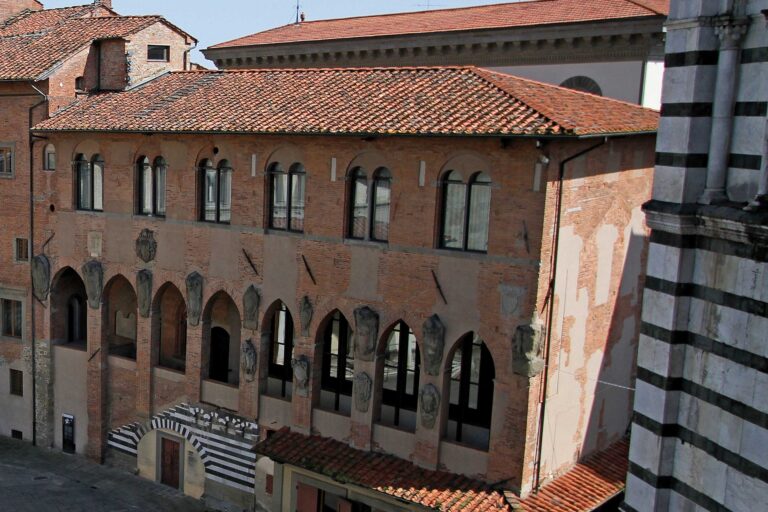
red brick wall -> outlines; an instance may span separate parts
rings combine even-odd
[[[1,22],[14,15],[19,13],[25,9],[38,10],[42,9],[42,4],[35,0],[0,0],[0,22]]]
[[[185,36],[179,34],[162,23],[158,23],[130,36],[125,46],[125,57],[127,57],[128,81],[131,86],[148,78],[156,76],[166,71],[184,70],[188,61],[186,54],[192,43],[187,42]],[[148,61],[147,56],[147,45],[162,45],[170,47],[169,62],[155,61]]]
[[[530,322],[535,307],[541,311],[548,281],[548,244],[551,238],[553,188],[543,184],[544,192],[533,192],[534,164],[540,153],[532,141],[516,141],[503,147],[498,140],[389,138],[367,141],[346,137],[300,137],[85,135],[51,135],[63,163],[78,153],[102,155],[106,162],[104,214],[73,212],[71,171],[68,166],[38,184],[46,192],[37,209],[40,224],[59,233],[49,248],[55,270],[69,264],[77,269],[89,258],[86,248],[87,232],[96,230],[105,238],[100,258],[106,269],[105,283],[119,273],[132,282],[138,269],[150,268],[154,275],[153,293],[170,281],[186,296],[184,278],[194,270],[204,275],[204,306],[219,290],[229,294],[242,317],[242,295],[251,283],[261,290],[260,328],[265,330],[266,309],[280,298],[291,311],[296,328],[294,356],[315,357],[323,319],[337,307],[351,321],[355,308],[366,304],[380,313],[380,335],[399,318],[407,322],[421,342],[421,326],[428,316],[438,313],[446,326],[445,361],[462,335],[475,330],[486,343],[494,359],[496,371],[491,443],[485,477],[493,481],[506,479],[514,489],[530,478],[540,380],[522,378],[511,372],[511,338],[518,324]],[[436,249],[440,174],[456,156],[478,164],[493,180],[489,251],[484,256]],[[345,240],[346,171],[362,159],[388,167],[393,174],[390,239],[387,245]],[[294,235],[266,230],[266,168],[275,159],[287,167],[295,161],[303,162],[308,174],[304,235]],[[198,222],[196,165],[202,158],[228,159],[234,168],[232,223],[224,226]],[[166,220],[134,217],[134,164],[139,155],[163,156],[168,163]],[[200,379],[207,363],[204,346],[210,321],[189,327],[185,394],[192,401],[199,399]],[[441,429],[417,428],[414,461],[429,467],[437,467]],[[146,265],[135,256],[134,242],[143,228],[153,229],[158,243],[157,259]],[[311,430],[312,391],[306,399],[294,393],[292,420],[295,429]],[[240,375],[240,413],[257,416],[257,382],[248,382]],[[148,410],[148,403],[171,403],[172,397],[159,388],[152,391],[141,388],[135,403],[139,411]],[[641,204],[645,173],[630,193],[615,185],[610,191],[632,208]],[[368,446],[370,441],[372,416],[354,418],[355,445]],[[576,151],[574,144],[551,143],[551,165],[544,181],[554,179],[557,159]],[[307,295],[315,308],[307,337],[301,335],[299,303]],[[651,145],[640,139],[630,139],[618,146],[621,154],[653,153]],[[432,383],[443,393],[442,418],[447,414],[447,373],[432,378],[422,372],[421,384]],[[146,375],[150,358],[139,355],[137,373]],[[596,332],[589,350],[600,350],[606,339]],[[241,339],[255,339],[259,348],[259,333],[242,329]],[[425,186],[419,186],[419,161],[425,161]],[[437,293],[432,270],[442,285],[448,304]],[[318,384],[319,363],[313,363],[311,383]],[[336,158],[336,181],[331,180],[331,158]],[[583,284],[588,287],[591,269],[588,265]],[[247,252],[257,270],[252,270],[243,253]],[[257,355],[262,363],[268,355],[263,350]],[[256,155],[257,165],[251,172],[252,155]],[[271,418],[258,418],[267,427]],[[544,269],[539,277],[539,259]]]

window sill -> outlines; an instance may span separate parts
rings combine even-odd
[[[23,337],[17,337],[5,335],[0,335],[0,342],[5,343],[9,343],[22,344],[24,341]]]
[[[0,173],[0,179],[6,179],[8,180],[16,178],[14,173]]]
[[[445,438],[442,438],[441,442],[462,448],[475,451],[486,455],[490,452],[489,447],[484,448],[469,444]]]
[[[317,406],[315,409],[324,413],[340,417],[341,418],[345,418],[349,419],[351,416],[351,411],[348,413],[344,413],[344,412]]]
[[[269,228],[265,230],[265,234],[271,235],[275,235],[286,236],[297,238],[302,238],[306,235],[304,231],[285,230],[274,228]]]
[[[266,397],[267,397],[284,402],[289,403],[293,402],[292,401],[292,397],[291,396],[285,397],[278,395],[266,392],[261,394]]]
[[[343,243],[346,245],[381,248],[385,248],[389,245],[388,241],[382,241],[370,240],[351,238],[344,238]]]
[[[375,425],[382,427],[387,428],[408,434],[415,434],[415,429],[413,430],[408,429],[404,427],[398,426],[391,424],[380,422],[375,422]]]
[[[85,214],[100,215],[104,214],[104,210],[89,210],[77,208],[75,208],[75,211],[79,213]]]

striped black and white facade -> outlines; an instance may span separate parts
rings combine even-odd
[[[768,0],[672,0],[666,46],[666,70],[653,199],[646,207],[647,221],[652,230],[643,308],[627,491],[622,508],[626,511],[763,511],[768,503],[768,226],[766,152],[768,145],[768,33],[765,16]]]
[[[254,493],[256,456],[252,449],[258,440],[258,425],[239,417],[188,405],[181,404],[156,415],[147,424],[135,423],[116,429],[108,433],[108,446],[132,457],[137,457],[139,443],[146,433],[152,430],[159,429],[174,431],[193,445],[200,456],[205,468],[206,478],[247,493]]]

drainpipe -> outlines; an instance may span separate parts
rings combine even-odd
[[[729,153],[730,153],[735,97],[741,52],[740,47],[743,37],[747,32],[749,20],[743,17],[734,18],[734,14],[741,10],[741,0],[731,0],[728,4],[728,14],[715,19],[714,31],[720,42],[710,138],[710,146],[705,190],[699,200],[700,204],[711,204],[727,201],[726,187]]]
[[[548,377],[550,365],[552,331],[554,320],[554,298],[557,275],[562,212],[563,190],[566,164],[595,150],[607,143],[609,137],[605,137],[599,142],[561,161],[559,165],[558,186],[558,193],[555,214],[552,255],[552,266],[550,284],[548,292],[548,308],[544,359],[545,363],[542,375],[542,389],[537,436],[537,440],[534,481],[533,486],[534,492],[538,492],[540,488],[541,472],[541,462],[543,451],[543,447],[546,405],[548,388]]]
[[[32,259],[34,255],[34,149],[35,136],[32,133],[34,110],[43,105],[48,103],[49,99],[47,95],[39,89],[32,83],[30,83],[31,88],[43,98],[41,101],[30,107],[28,112],[29,140],[29,256],[29,269],[31,300],[30,301],[30,336],[31,348],[32,378],[33,382],[32,391],[32,442],[35,447],[37,445],[36,404],[36,387],[37,381],[36,376],[37,370],[35,332],[35,299],[33,290],[31,288],[32,284]]]

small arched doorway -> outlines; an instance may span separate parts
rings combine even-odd
[[[226,330],[220,327],[213,327],[211,331],[209,367],[209,379],[221,382],[227,383],[229,378],[229,357],[230,335]]]

